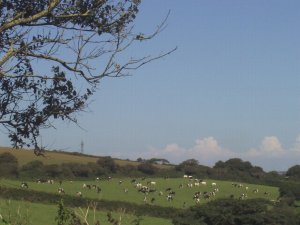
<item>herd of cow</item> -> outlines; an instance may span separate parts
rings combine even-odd
[[[183,178],[185,178],[182,183],[179,184],[178,188],[181,189],[186,188],[191,189],[191,196],[196,205],[200,203],[201,199],[208,200],[216,196],[219,191],[219,188],[216,182],[209,183],[201,179],[193,178],[192,176],[184,175]],[[148,195],[151,193],[156,193],[161,198],[165,198],[167,202],[172,202],[176,195],[175,189],[168,187],[163,190],[156,190],[157,182],[155,181],[144,178],[139,179],[132,179],[131,182],[132,187],[138,191],[136,192],[143,194],[143,201],[148,204],[149,203],[153,204],[155,200],[155,195]],[[82,188],[83,189],[94,191],[99,194],[103,191],[100,186],[102,178],[96,178],[93,184],[83,183]],[[238,198],[242,200],[247,198],[247,194],[249,187],[239,183],[232,183],[233,188],[239,188],[243,190]],[[56,191],[60,194],[66,194],[62,184],[63,183],[60,179],[59,183],[59,187]],[[54,184],[54,180],[48,180],[38,179],[36,182],[39,184],[43,183]],[[200,186],[206,186],[211,191],[207,191],[201,192],[196,188]],[[28,183],[22,181],[21,188],[29,188]],[[76,190],[76,196],[83,197],[82,190]],[[123,188],[124,193],[128,193],[129,190],[127,186]],[[254,193],[258,193],[259,190],[257,188],[251,191]],[[123,184],[123,180],[118,180],[118,184],[121,185]],[[110,177],[104,179],[111,181],[113,179]],[[265,195],[269,195],[270,193],[264,192]],[[185,206],[186,202],[183,202],[183,207]],[[192,191],[196,189],[196,192]]]

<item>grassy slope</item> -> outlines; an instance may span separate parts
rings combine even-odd
[[[228,198],[232,193],[237,199],[242,193],[246,193],[245,188],[236,188],[232,186],[231,182],[227,181],[219,181],[207,180],[208,185],[204,186],[189,188],[185,187],[189,180],[181,178],[167,179],[156,178],[152,179],[158,183],[155,187],[157,191],[153,193],[150,193],[147,197],[149,203],[154,196],[155,200],[153,204],[166,207],[170,207],[182,208],[184,202],[186,202],[185,207],[190,206],[195,204],[193,196],[196,191],[212,191],[211,182],[216,182],[218,186],[219,190],[215,198]],[[94,181],[73,181],[75,182],[64,181],[62,186],[67,194],[74,196],[77,191],[81,191],[84,197],[109,200],[130,202],[138,204],[144,204],[144,194],[138,192],[136,188],[134,188],[129,179],[124,179],[122,184],[120,185],[117,178],[110,181],[102,181],[98,182]],[[276,199],[279,195],[278,188],[274,187],[252,184],[244,184],[244,187],[248,186],[249,188],[247,192],[248,198],[259,198]],[[41,191],[56,193],[59,186],[57,182],[53,185],[47,184],[38,184],[34,182],[28,182],[30,189]],[[96,184],[102,188],[102,192],[98,195],[95,190],[82,189],[83,183],[92,184]],[[167,202],[166,197],[165,188],[171,187],[176,193],[176,195],[173,202]],[[0,185],[11,187],[20,187],[20,181],[15,181],[2,179],[0,181]],[[259,190],[258,194],[254,194],[253,190],[257,188]],[[163,196],[159,196],[158,192],[161,191],[165,192]],[[184,188],[180,189],[179,185],[184,183]],[[209,200],[202,200],[201,199],[201,204],[203,204]],[[128,193],[124,193],[124,188],[128,188]],[[270,193],[270,195],[264,195],[264,191]],[[146,185],[146,180],[142,183]]]
[[[7,218],[8,211],[12,211],[12,216],[16,217],[17,209],[24,218],[27,214],[31,225],[51,225],[56,224],[55,219],[58,210],[57,206],[53,205],[40,204],[21,201],[11,201],[0,199],[0,214]],[[140,225],[167,225],[171,224],[171,221],[166,219],[144,216],[143,215]],[[136,216],[127,214],[120,210],[120,212],[114,212],[113,215],[114,218],[117,219],[121,216],[123,225],[128,225],[133,224],[133,220],[137,217]],[[101,225],[108,225],[107,219],[106,212],[102,211],[102,212],[96,211],[95,216],[96,220],[99,220]],[[93,221],[93,217],[94,213],[90,210],[89,217],[89,222]],[[79,207],[74,210],[81,215]],[[87,210],[82,210],[85,212]]]
[[[22,150],[14,149],[6,147],[0,147],[0,154],[5,153],[3,152],[8,152],[14,155],[18,160],[20,166],[21,166],[31,161],[35,160],[39,160],[43,162],[45,164],[57,164],[73,162],[74,163],[81,163],[96,162],[99,157],[95,156],[88,156],[74,155],[68,154],[61,152],[57,152],[47,151],[46,153],[46,157],[39,157],[35,156],[32,150]],[[139,165],[139,162],[116,159],[115,162],[121,166],[128,165]],[[167,169],[171,166],[163,165],[157,165],[158,167]]]
[[[46,157],[39,157],[35,156],[32,150],[25,150],[13,149],[4,147],[0,147],[0,154],[6,152],[8,152],[14,155],[18,160],[20,166],[21,166],[31,161],[35,160],[39,160],[41,161],[45,164],[58,164],[70,162],[81,163],[96,162],[97,158],[96,157],[78,156],[61,153],[55,152],[46,152]]]

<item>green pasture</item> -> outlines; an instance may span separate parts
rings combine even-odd
[[[181,208],[195,205],[193,198],[194,193],[198,191],[202,192],[210,192],[215,188],[211,186],[212,181],[216,183],[219,190],[216,194],[217,195],[209,200],[205,200],[201,198],[200,204],[204,204],[208,201],[218,198],[228,198],[232,195],[236,199],[240,197],[242,193],[247,194],[248,198],[265,198],[270,200],[275,199],[279,196],[278,188],[269,186],[242,183],[243,187],[239,188],[232,185],[232,182],[226,181],[206,180],[207,185],[200,185],[200,187],[196,187],[188,188],[186,184],[191,183],[188,179],[180,178],[169,178],[171,179],[155,178],[151,179],[151,181],[155,181],[157,185],[150,187],[156,189],[156,192],[150,193],[146,195],[138,191],[131,182],[130,178],[122,179],[122,184],[118,184],[120,179],[114,177],[112,180],[100,181],[63,181],[62,184],[66,194],[74,196],[79,190],[82,194],[83,198],[86,197],[96,199],[101,199],[113,201],[121,201],[139,204],[151,204],[160,206]],[[54,184],[39,184],[35,182],[27,182],[29,186],[29,190],[34,190],[54,193],[58,193],[59,184],[56,180]],[[17,181],[4,179],[0,179],[0,185],[9,187],[20,188],[21,181]],[[167,201],[166,196],[166,188],[172,188],[176,193],[173,201]],[[83,183],[92,185],[94,184],[100,187],[103,190],[98,194],[95,189],[91,189],[83,188]],[[143,185],[147,185],[147,180],[139,180]],[[253,193],[254,189],[258,189],[258,193]],[[164,192],[162,196],[158,195],[160,191]],[[128,193],[123,192],[125,188],[128,189]],[[182,184],[184,188],[179,188],[180,184]],[[152,198],[156,199],[151,203]],[[247,191],[245,187],[249,187]],[[268,195],[264,194],[266,191]]]
[[[49,205],[43,204],[33,203],[22,201],[16,201],[0,199],[0,214],[4,218],[8,218],[9,214],[13,221],[22,220],[28,221],[30,225],[51,225],[58,224],[54,221],[57,214],[58,207],[55,205]],[[112,213],[113,218],[120,220],[122,225],[132,225],[134,221],[139,218],[134,215],[126,214],[126,210],[121,209],[118,211]],[[88,212],[88,221],[91,225],[94,220],[99,220],[101,225],[106,225],[110,224],[107,220],[107,212],[101,211],[97,211],[95,212],[90,208]],[[140,223],[142,225],[167,225],[171,224],[171,220],[146,216],[142,216]],[[74,210],[77,216],[83,218],[88,209],[75,208]]]

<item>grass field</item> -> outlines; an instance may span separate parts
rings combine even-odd
[[[276,199],[279,195],[278,188],[274,187],[252,184],[243,184],[243,188],[233,187],[232,183],[228,181],[223,181],[207,180],[207,185],[201,185],[198,187],[189,188],[185,186],[189,181],[183,178],[176,178],[168,179],[156,178],[151,180],[156,181],[155,187],[156,191],[146,196],[148,205],[150,204],[151,199],[155,197],[155,201],[151,204],[167,207],[172,207],[181,208],[195,205],[193,198],[195,191],[208,192],[212,191],[211,183],[216,182],[219,190],[215,197],[211,198],[212,200],[218,198],[227,198],[234,194],[234,198],[239,198],[242,193],[247,193],[248,198],[259,198]],[[123,183],[119,185],[119,179],[113,178],[111,181],[104,181],[63,181],[62,186],[64,189],[66,194],[75,196],[77,191],[82,192],[83,197],[88,197],[88,198],[130,202],[138,204],[145,204],[144,200],[145,195],[137,190],[131,183],[131,179],[122,179]],[[57,192],[59,186],[58,181],[51,185],[52,184],[39,184],[35,182],[27,182],[29,186],[29,189],[53,193],[57,193]],[[1,179],[0,181],[0,185],[11,187],[20,187],[20,181]],[[166,195],[165,188],[172,188],[176,193],[174,200],[170,202],[166,200]],[[99,194],[93,189],[89,190],[86,188],[82,188],[84,183],[92,185],[93,184],[100,186],[102,190]],[[200,205],[210,200],[201,199]],[[253,193],[253,189],[258,189],[259,193]],[[124,193],[124,188],[128,188],[128,193]],[[164,195],[160,196],[158,191],[162,191]],[[184,188],[179,188],[179,184],[183,184]],[[146,180],[141,183],[146,185]],[[247,185],[248,190],[244,189]],[[268,195],[264,194],[265,192],[269,193]]]
[[[67,154],[62,152],[58,152],[46,151],[45,156],[47,157],[39,157],[35,156],[32,150],[28,150],[24,149],[20,150],[18,149],[14,149],[6,147],[0,147],[0,154],[5,153],[3,152],[8,152],[14,155],[18,160],[20,166],[21,166],[31,161],[36,160],[42,161],[45,165],[53,164],[72,163],[76,163],[85,164],[91,162],[96,162],[100,156],[99,157],[95,156],[89,156],[75,155]],[[133,165],[135,166],[140,164],[139,162],[126,160],[116,159],[115,158],[115,162],[119,165],[122,166],[129,165]],[[160,168],[167,169],[171,167],[167,165],[166,165],[155,165]]]
[[[17,220],[19,217],[26,218],[30,225],[51,225],[58,224],[54,221],[57,214],[58,207],[55,205],[50,205],[34,203],[27,202],[21,201],[16,201],[0,199],[0,213],[4,218],[8,218],[8,214],[10,214],[13,220]],[[165,219],[146,216],[142,216],[140,224],[143,225],[170,225],[172,221]],[[122,225],[132,225],[134,220],[137,219],[137,216],[124,213],[121,209],[119,212],[112,212],[113,218],[118,219],[121,217]],[[99,220],[101,225],[106,225],[110,224],[107,220],[107,212],[101,211],[96,211],[95,216],[96,220]],[[90,223],[94,221],[94,213],[90,210],[88,220]],[[79,207],[74,209],[79,217],[83,215]],[[85,213],[86,209],[81,210]]]

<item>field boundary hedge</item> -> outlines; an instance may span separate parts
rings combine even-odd
[[[127,214],[141,215],[145,215],[149,216],[169,219],[175,217],[178,213],[184,210],[171,207],[166,207],[150,205],[141,205],[133,203],[118,201],[99,200],[90,198],[83,198],[74,196],[66,195],[61,195],[53,193],[42,192],[38,191],[13,188],[11,188],[0,186],[0,197],[7,199],[27,201],[34,203],[58,204],[62,198],[65,205],[69,207],[86,207],[93,203],[97,204],[97,210],[101,210],[116,211],[120,209],[125,209]]]

